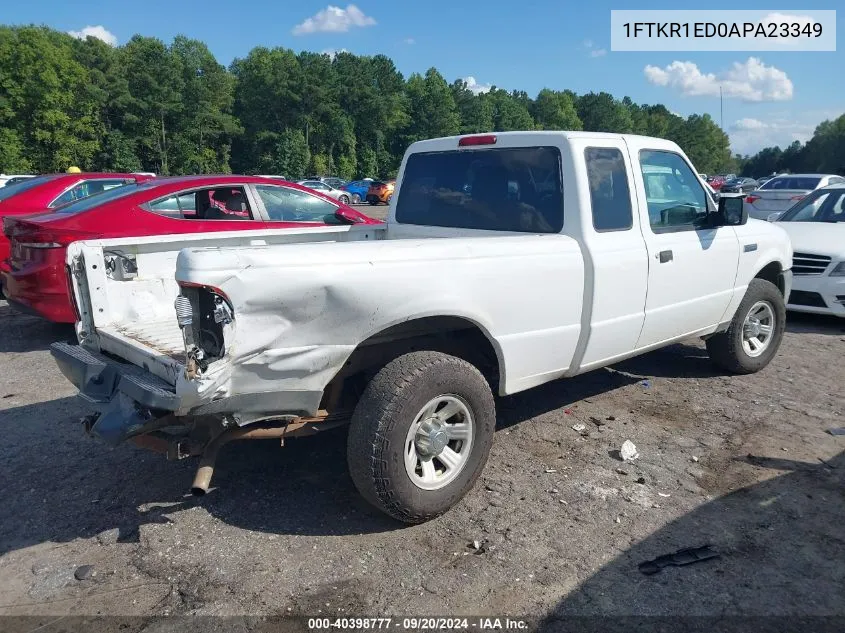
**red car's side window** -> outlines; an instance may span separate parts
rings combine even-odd
[[[224,220],[250,220],[254,218],[243,188],[229,186],[204,189],[176,194],[150,202],[145,206],[148,210],[158,214],[177,219]]]

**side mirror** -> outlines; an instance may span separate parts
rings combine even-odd
[[[744,196],[731,196],[727,194],[719,197],[718,202],[718,210],[716,216],[716,224],[719,226],[738,226],[746,224],[748,220],[748,213],[744,204]]]
[[[772,222],[776,221],[777,220],[783,215],[782,211],[778,212],[775,212],[767,216],[767,221]]]

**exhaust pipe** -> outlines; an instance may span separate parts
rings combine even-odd
[[[281,427],[259,428],[237,428],[225,431],[214,438],[206,447],[202,455],[191,489],[192,495],[201,496],[207,494],[214,471],[215,464],[220,448],[231,441],[245,439],[282,439],[286,433],[292,431],[293,423]]]

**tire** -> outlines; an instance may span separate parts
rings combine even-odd
[[[339,201],[343,204],[348,205],[350,201],[349,197],[346,195],[342,195],[339,197]]]
[[[422,523],[444,513],[461,500],[471,489],[485,466],[493,440],[496,420],[494,399],[488,383],[476,367],[461,359],[440,352],[418,351],[400,356],[381,369],[367,386],[353,413],[349,430],[347,453],[349,472],[357,489],[367,501],[391,517],[408,524]],[[447,446],[453,455],[460,455],[464,462],[452,475],[438,456],[428,459],[434,469],[439,467],[441,480],[428,483],[436,488],[423,489],[410,475],[406,455],[412,451],[421,474],[415,476],[420,482],[425,472],[411,433],[429,404],[440,399],[454,407],[465,406],[464,412],[445,418],[456,422],[455,430],[463,420],[463,430],[470,441],[450,440]]]
[[[706,340],[706,347],[712,362],[721,369],[737,374],[750,374],[760,371],[768,365],[779,349],[785,328],[786,312],[783,297],[777,287],[770,282],[756,277],[750,283],[745,295],[736,312],[727,331],[712,336]],[[773,320],[770,338],[766,339],[764,348],[754,356],[753,345],[745,345],[744,324],[752,311],[765,316],[769,313]]]
[[[378,204],[378,201],[374,199],[367,200],[371,206],[374,206]]]
[[[351,199],[352,204],[360,204],[361,202],[361,197],[359,194],[355,193],[352,196],[352,201]]]

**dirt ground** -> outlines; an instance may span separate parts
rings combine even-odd
[[[471,615],[530,617],[550,628],[572,616],[845,616],[845,438],[825,431],[843,426],[845,321],[792,315],[780,353],[766,371],[742,378],[716,374],[699,342],[676,346],[568,381],[560,381],[498,401],[498,431],[487,468],[471,494],[447,515],[421,526],[403,527],[370,508],[357,494],[346,471],[343,429],[277,446],[274,442],[235,443],[224,449],[211,494],[199,499],[188,494],[195,463],[173,462],[127,445],[112,449],[84,436],[78,419],[89,411],[51,359],[48,343],[71,336],[72,331],[15,313],[0,301],[0,587],[0,614],[49,616],[94,615]],[[678,549],[710,544],[721,557],[645,576],[637,564]],[[619,461],[616,452],[626,439],[634,442],[641,456],[630,464]]]

